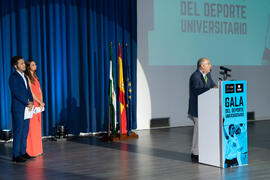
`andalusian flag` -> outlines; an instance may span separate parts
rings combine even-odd
[[[119,56],[118,60],[119,68],[119,78],[118,83],[119,93],[120,111],[120,130],[121,134],[127,134],[127,120],[126,111],[125,94],[124,82],[123,73],[123,68],[121,52],[121,47],[119,42]]]
[[[109,91],[109,98],[110,112],[110,116],[112,120],[112,132],[114,136],[116,133],[116,101],[115,84],[114,76],[113,59],[113,53],[112,42],[110,45],[110,74]],[[109,130],[110,132],[110,129]]]

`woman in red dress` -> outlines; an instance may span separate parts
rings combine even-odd
[[[28,137],[27,138],[27,147],[26,151],[29,156],[35,157],[41,155],[43,152],[42,141],[41,120],[41,112],[40,112],[36,114],[33,114],[33,116],[30,120]],[[36,70],[37,68],[36,64],[34,60],[27,60],[25,64],[26,64],[26,71],[25,73],[28,79],[30,88],[33,96],[34,102],[34,108],[39,107],[43,109],[45,105],[43,101],[42,92],[40,86],[39,80],[36,74]]]

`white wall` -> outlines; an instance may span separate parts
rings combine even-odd
[[[187,118],[188,102],[189,93],[188,91],[189,77],[196,68],[195,66],[197,59],[194,59],[194,66],[149,66],[149,54],[148,50],[149,46],[148,39],[148,33],[154,29],[153,22],[153,0],[137,0],[137,6],[138,22],[137,26],[138,44],[138,54],[137,91],[137,118],[138,129],[148,129],[151,118],[170,117],[170,123],[171,127],[192,125],[192,122]],[[255,118],[259,120],[264,119],[270,119],[270,70],[270,66],[227,66],[232,69],[232,79],[241,80],[247,80],[247,85],[248,95],[247,99],[248,103],[248,111],[255,111]],[[212,70],[212,76],[215,82],[217,82],[219,76],[219,67],[214,66]]]

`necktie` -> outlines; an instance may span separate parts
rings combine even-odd
[[[205,74],[204,80],[205,78],[205,83],[207,84],[208,79],[206,75]]]

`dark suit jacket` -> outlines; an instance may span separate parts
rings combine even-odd
[[[12,73],[9,79],[9,85],[11,90],[12,96],[12,111],[15,112],[20,112],[24,111],[26,106],[27,106],[29,101],[33,102],[33,99],[31,91],[26,77],[27,86],[28,88],[26,89],[24,80],[23,79],[20,74],[16,71]]]
[[[191,75],[189,83],[189,103],[188,114],[193,117],[198,117],[198,95],[199,95],[214,87],[215,86],[216,86],[215,82],[213,81],[210,73],[207,74],[207,84],[206,84],[202,74],[201,73],[198,69]]]

